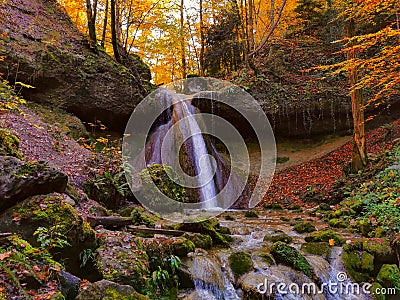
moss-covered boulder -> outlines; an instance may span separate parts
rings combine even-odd
[[[76,298],[76,300],[85,300],[89,299],[94,300],[149,300],[148,297],[138,293],[132,286],[126,285],[121,285],[117,283],[107,280],[103,280],[82,286],[79,294]]]
[[[273,257],[277,263],[280,263],[293,268],[294,269],[302,272],[311,279],[313,275],[312,269],[310,265],[300,252],[296,249],[282,242],[275,242],[270,248],[270,252]]]
[[[51,279],[46,276],[49,270],[59,270],[63,268],[62,265],[53,260],[49,252],[45,249],[32,246],[29,242],[16,235],[0,238],[0,272],[2,280],[0,295],[0,299],[31,299],[27,292],[30,290],[37,292],[45,287],[45,285],[51,283]],[[56,293],[61,290],[61,285],[54,281],[51,292]]]
[[[12,156],[17,158],[22,159],[23,155],[22,155],[19,150],[19,146],[20,140],[19,139],[11,130],[0,128],[0,156]]]
[[[251,255],[245,252],[234,252],[228,257],[229,261],[230,267],[237,280],[241,275],[242,275],[252,270],[253,270],[253,264],[252,260]]]
[[[310,233],[315,231],[316,229],[314,225],[310,222],[306,221],[301,221],[297,223],[293,227],[295,231],[299,233]]]
[[[293,238],[286,234],[282,232],[283,233],[272,234],[274,235],[268,235],[264,236],[264,241],[270,242],[272,243],[279,242],[277,241],[283,242],[287,244],[291,243],[293,240]]]
[[[67,186],[68,178],[66,174],[50,166],[46,163],[42,161],[38,162],[24,162],[15,157],[7,156],[0,156],[0,166],[3,166],[0,170],[0,212],[33,195],[46,194],[53,192],[64,192]]]
[[[308,242],[330,242],[330,240],[333,240],[335,245],[340,245],[344,244],[345,240],[341,235],[331,230],[324,230],[312,233],[305,237],[305,241]]]
[[[181,230],[185,231],[205,234],[211,237],[214,245],[219,245],[227,247],[232,240],[232,237],[227,234],[221,232],[221,227],[217,219],[209,219],[208,220],[194,223],[181,223],[174,226],[173,228],[177,230]]]
[[[307,253],[314,255],[322,256],[323,258],[328,259],[330,256],[331,252],[331,248],[328,243],[324,242],[309,242],[301,245],[301,250]]]
[[[54,193],[55,194],[42,195],[34,196],[27,199],[7,210],[0,216],[0,231],[9,232],[18,232],[25,239],[35,246],[41,245],[49,250],[56,260],[62,260],[68,272],[91,279],[97,279],[98,274],[89,261],[85,267],[81,267],[82,263],[80,257],[82,252],[86,249],[95,249],[97,245],[96,235],[90,226],[70,204],[66,203],[63,195]]]
[[[189,252],[193,252],[194,251],[196,247],[194,243],[190,240],[184,237],[176,237],[178,238],[173,238],[172,241],[171,245],[172,253],[175,255],[182,257],[186,256]]]
[[[339,228],[346,228],[350,226],[350,223],[347,221],[346,220],[333,218],[329,220],[329,225],[330,227]]]
[[[142,242],[138,238],[131,234],[124,232],[102,230],[97,232],[100,237],[100,246],[96,251],[96,259],[95,263],[103,278],[121,284],[133,286],[139,292],[146,288],[146,283],[145,278],[149,276],[149,259],[147,255],[146,250]]]
[[[377,276],[377,280],[383,287],[388,288],[395,288],[400,291],[400,274],[399,267],[395,264],[383,264]]]
[[[359,232],[364,236],[368,237],[370,233],[371,232],[373,231],[373,227],[371,221],[367,218],[362,218],[358,219],[355,225]]]
[[[381,292],[383,287],[382,286],[380,283],[376,282],[375,282],[373,283],[372,284],[370,290],[372,297],[373,300],[384,300],[386,299],[385,295]]]
[[[144,208],[142,207],[136,207],[131,211],[130,216],[134,225],[145,225],[148,227],[155,227],[155,223],[160,220],[160,216],[155,215]]]
[[[201,248],[207,250],[212,248],[213,244],[212,238],[208,235],[199,233],[186,233],[182,236],[185,238],[193,242],[196,248]]]
[[[353,279],[354,281],[359,282],[366,282],[371,278],[371,274],[374,269],[374,256],[369,253],[365,251],[345,251],[343,254],[343,259],[344,265],[348,273]]]

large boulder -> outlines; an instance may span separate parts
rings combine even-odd
[[[100,120],[109,127],[122,131],[134,107],[151,89],[150,82],[151,76],[149,68],[136,56],[128,57],[129,63],[125,63],[126,67],[116,62],[107,54],[103,51],[90,46],[85,37],[80,33],[62,7],[55,1],[33,0],[11,0],[0,3],[0,47],[5,60],[0,65],[0,73],[8,74],[9,78],[17,78],[17,81],[32,85],[36,89],[23,89],[22,92],[27,100],[44,103],[63,108],[86,121]]]
[[[66,174],[48,165],[44,162],[24,162],[14,157],[6,156],[4,157],[0,157],[0,212],[33,195],[46,194],[53,192],[64,192],[67,186],[68,178]]]
[[[80,293],[76,298],[76,300],[85,300],[89,299],[94,300],[118,299],[135,300],[144,300],[149,298],[136,292],[134,288],[128,285],[121,285],[111,281],[105,280],[101,280],[87,285],[82,288]]]

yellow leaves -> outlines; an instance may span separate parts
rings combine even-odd
[[[334,246],[335,244],[335,240],[333,239],[329,239],[328,243],[329,243],[330,246]]]

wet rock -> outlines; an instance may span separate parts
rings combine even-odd
[[[236,280],[237,279],[242,275],[250,271],[254,268],[252,260],[251,255],[245,252],[233,252],[229,257],[229,264],[232,271],[235,276]]]
[[[173,254],[178,256],[182,257],[186,256],[189,252],[193,252],[194,251],[196,247],[194,243],[190,240],[184,237],[178,237],[172,239],[171,247]]]
[[[310,233],[315,231],[316,229],[314,225],[310,222],[304,221],[300,221],[294,225],[294,230],[299,233]]]
[[[109,231],[103,229],[98,231],[98,235],[100,235],[100,247],[96,250],[97,254],[95,263],[103,277],[105,279],[121,284],[129,285],[133,286],[136,290],[141,291],[145,288],[146,283],[145,278],[149,276],[149,272],[148,263],[149,259],[144,246],[140,239],[133,235],[126,232]]]
[[[107,280],[102,280],[91,284],[84,286],[81,290],[79,294],[76,298],[76,300],[115,300],[119,299],[130,300],[149,300],[148,297],[138,293],[132,286],[126,285],[121,285],[117,283]]]
[[[310,265],[307,261],[301,254],[298,250],[282,242],[276,242],[271,246],[270,251],[271,254],[274,258],[276,262],[281,263],[294,269],[303,272],[307,276],[311,278],[313,275],[312,270]]]
[[[64,192],[67,186],[68,178],[66,174],[48,165],[44,162],[24,162],[14,157],[6,156],[4,157],[0,157],[0,212],[31,196],[35,195],[46,194],[54,192]]]
[[[201,248],[207,250],[212,248],[213,244],[213,242],[210,236],[208,235],[203,234],[199,233],[186,233],[182,236],[192,242],[193,242],[196,247],[197,248]]]
[[[264,241],[270,242],[274,243],[279,241],[287,244],[291,243],[293,240],[293,238],[288,235],[284,233],[277,233],[279,234],[271,235],[267,235],[264,237]]]
[[[80,278],[77,277],[62,270],[58,273],[58,279],[61,285],[61,291],[66,300],[73,300],[77,297],[79,292]]]
[[[261,298],[261,294],[258,290],[258,286],[264,282],[266,278],[264,274],[252,272],[242,276],[239,280],[238,284],[241,288],[243,291],[245,298],[243,299],[256,300]],[[266,296],[270,296],[270,293],[266,293]]]
[[[332,239],[334,241],[335,245],[342,245],[345,241],[345,239],[339,234],[331,230],[324,230],[313,233],[312,233],[305,237],[305,241],[308,242],[328,242]]]
[[[323,258],[327,259],[330,257],[331,249],[331,248],[328,243],[324,242],[309,242],[301,245],[301,250],[307,253],[314,255],[322,256]]]

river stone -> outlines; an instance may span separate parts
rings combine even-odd
[[[137,300],[148,300],[148,297],[138,293],[132,286],[126,285],[121,285],[111,281],[107,280],[102,280],[91,284],[84,286],[81,290],[79,294],[76,298],[76,300],[99,300],[114,299]]]
[[[6,156],[4,157],[0,157],[0,212],[31,196],[56,192],[64,192],[67,185],[68,179],[67,175],[41,161],[37,162],[24,162],[14,157]]]

